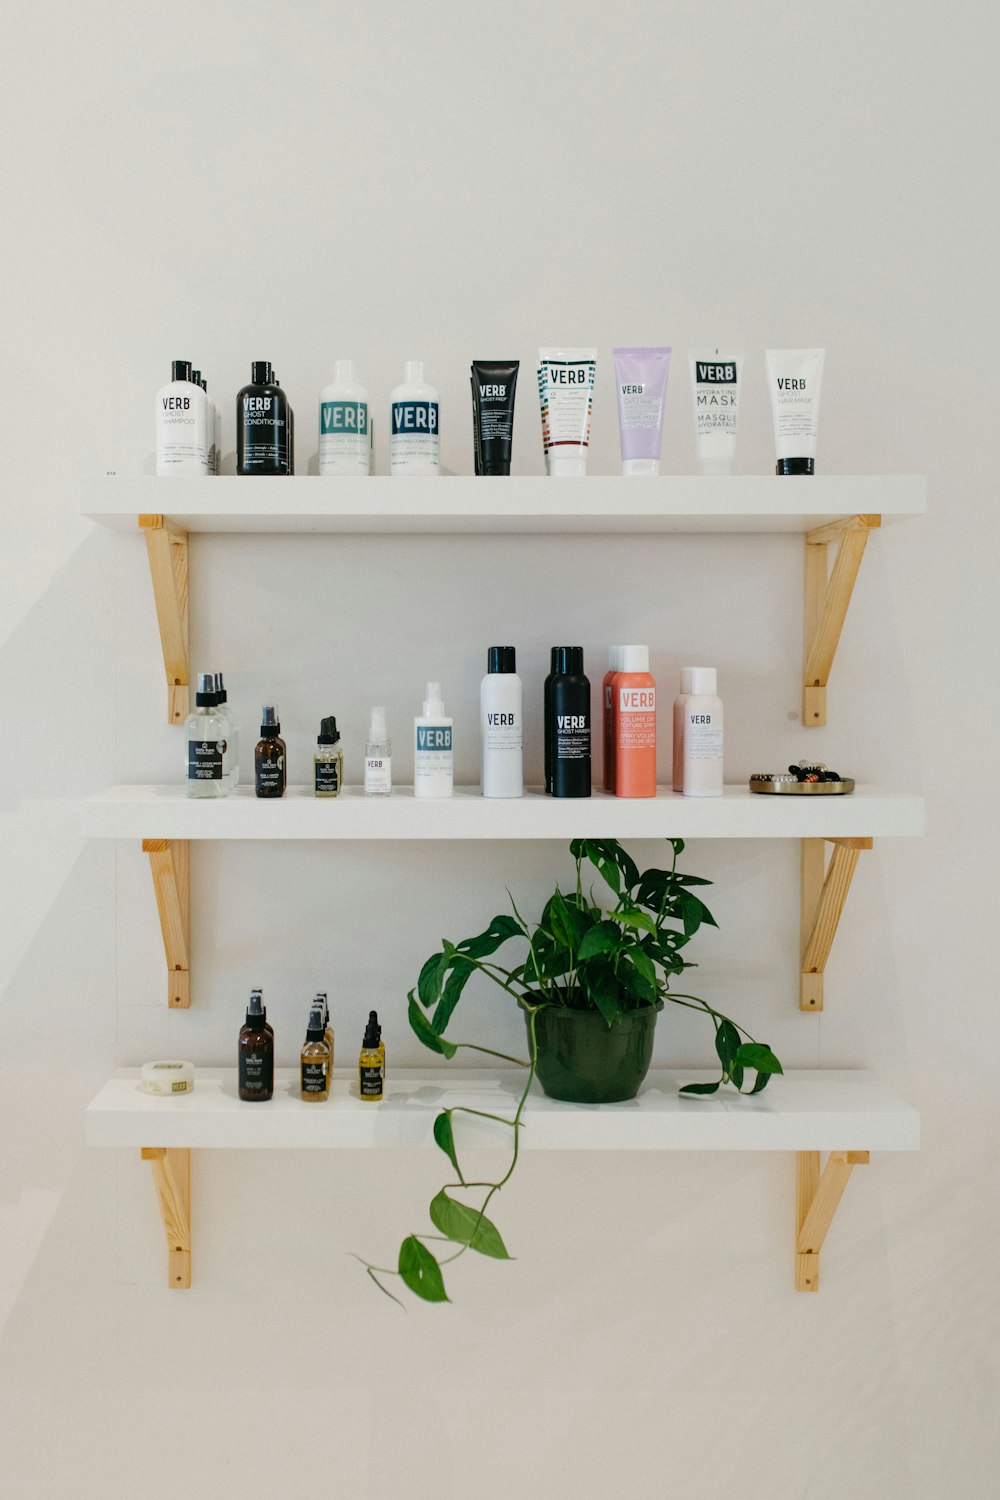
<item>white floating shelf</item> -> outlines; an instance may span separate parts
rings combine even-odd
[[[278,1070],[274,1098],[265,1104],[239,1101],[235,1069],[197,1069],[194,1093],[173,1100],[143,1093],[138,1070],[118,1070],[103,1087],[86,1112],[87,1143],[97,1146],[189,1148],[419,1148],[433,1146],[432,1125],[439,1110],[460,1105],[510,1115],[523,1084],[523,1074],[512,1068],[500,1072],[460,1070],[443,1063],[437,1068],[389,1071],[384,1100],[366,1104],[356,1096],[353,1072],[336,1075],[332,1097],[324,1103],[304,1103],[298,1096],[296,1070]],[[577,1105],[550,1100],[535,1083],[526,1114],[521,1148],[558,1150],[907,1151],[919,1148],[919,1114],[875,1079],[862,1071],[801,1071],[774,1078],[761,1095],[739,1097],[733,1090],[705,1099],[685,1099],[676,1092],[682,1083],[711,1080],[717,1071],[653,1069],[635,1101],[597,1106]],[[509,1147],[509,1130],[468,1115],[454,1120],[460,1145]]]
[[[77,803],[84,837],[121,839],[390,840],[633,838],[834,838],[921,835],[924,830],[924,800],[863,785],[847,796],[794,797],[751,794],[746,786],[728,786],[722,798],[688,798],[662,787],[652,799],[623,799],[598,791],[586,799],[556,799],[530,788],[522,799],[485,799],[476,787],[458,787],[452,799],[416,799],[410,787],[395,787],[389,799],[366,798],[360,787],[346,787],[338,799],[317,799],[308,787],[290,787],[282,799],[257,799],[249,786],[221,799],[189,799],[184,785],[117,785]]]
[[[309,476],[275,478],[223,476],[202,478],[110,477],[83,481],[84,512],[94,521],[119,530],[136,531],[138,514],[163,514],[187,532],[272,533],[507,533],[804,532],[852,514],[879,514],[885,519],[923,514],[926,510],[926,478],[919,476],[805,476],[745,475],[726,477],[676,476],[642,479],[602,476],[554,481],[537,475],[487,479],[471,477],[338,479]]]

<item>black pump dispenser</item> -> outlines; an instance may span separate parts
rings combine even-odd
[[[219,700],[216,688],[214,674],[204,673],[199,675],[196,695],[196,707],[216,707]]]
[[[377,1012],[373,1010],[369,1014],[363,1041],[363,1045],[365,1049],[378,1047],[381,1040],[381,1029],[377,1017]]]
[[[262,711],[262,721],[260,727],[260,732],[263,738],[276,738],[280,733],[281,727],[276,708],[272,706],[263,706]]]
[[[321,745],[332,745],[338,743],[340,738],[337,728],[336,718],[332,715],[321,720],[320,732],[316,742]]]

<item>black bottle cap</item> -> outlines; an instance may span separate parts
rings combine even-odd
[[[275,706],[263,706],[261,720],[261,734],[267,734],[273,736],[280,734],[281,727]]]
[[[514,646],[491,646],[488,650],[488,673],[514,674],[516,670],[516,654]]]
[[[228,700],[228,695],[224,685],[222,673],[215,673],[215,688],[218,703],[225,704]]]
[[[377,1018],[377,1014],[374,1010],[370,1012],[365,1032],[363,1044],[364,1048],[375,1048],[379,1045],[381,1037],[381,1030]]]
[[[201,375],[200,370],[192,368],[190,374],[190,378],[193,383],[200,386],[201,384]]]
[[[251,384],[269,385],[273,384],[271,361],[252,361]]]
[[[338,731],[335,717],[331,716],[322,719],[317,743],[321,745],[332,745],[337,743],[340,737]]]
[[[171,377],[172,381],[191,381],[191,365],[190,361],[180,360],[174,360],[172,363],[172,373]]]
[[[794,458],[778,459],[775,471],[777,475],[813,475],[815,471],[813,458],[798,457]]]
[[[250,1000],[246,1015],[246,1027],[252,1031],[263,1031],[265,1023],[265,1015],[262,1003],[261,990],[252,990]]]
[[[217,705],[218,701],[214,674],[208,673],[199,674],[196,695],[196,707],[212,707]]]
[[[550,672],[554,674],[557,670],[557,654],[560,648],[556,647],[550,647]]]
[[[568,674],[579,675],[583,673],[584,660],[582,647],[577,646],[565,647],[553,648],[554,658],[553,671],[561,675]]]

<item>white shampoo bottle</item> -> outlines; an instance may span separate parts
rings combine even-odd
[[[423,713],[414,719],[414,796],[421,798],[447,798],[453,795],[453,719],[444,715],[444,706],[439,682],[427,682]]]
[[[172,366],[172,380],[158,391],[156,401],[156,475],[205,475],[208,471],[207,464],[206,399],[200,387],[191,382],[191,362],[174,360]]]
[[[488,650],[488,670],[481,683],[480,710],[482,795],[491,798],[517,798],[523,796],[523,695],[521,679],[516,675],[515,647],[493,647]]]
[[[440,475],[439,407],[437,390],[424,381],[423,361],[411,360],[405,363],[404,382],[393,390],[391,398],[390,451],[390,475]]]
[[[368,393],[356,379],[353,362],[349,360],[336,360],[334,370],[334,381],[321,390],[319,418],[319,472],[321,476],[368,477],[371,467],[371,444]]]
[[[683,748],[682,759],[683,781],[682,789],[684,796],[723,796],[723,704],[717,694],[716,668],[694,667],[689,669],[691,674],[690,695],[683,706]]]

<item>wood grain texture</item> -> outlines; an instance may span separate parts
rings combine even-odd
[[[163,516],[139,516],[139,523],[145,537],[168,693],[168,723],[182,725],[187,718],[189,701],[188,562],[188,533],[168,523]]]
[[[190,1004],[190,936],[189,847],[187,840],[145,840],[141,841],[143,850],[149,857],[168,972],[168,1007],[178,1009],[188,1008]]]
[[[860,854],[859,850],[838,845],[834,847],[813,921],[802,958],[802,974],[818,974],[824,971]]]
[[[800,950],[803,961],[811,937],[825,879],[825,848],[823,839],[809,838],[800,840],[801,852]],[[800,1010],[817,1012],[824,1007],[824,977],[822,972],[807,972],[803,962],[800,974]]]
[[[141,1151],[142,1159],[150,1163],[164,1227],[168,1251],[168,1285],[174,1289],[185,1289],[191,1286],[191,1234],[190,1149],[184,1148],[143,1147]]]

